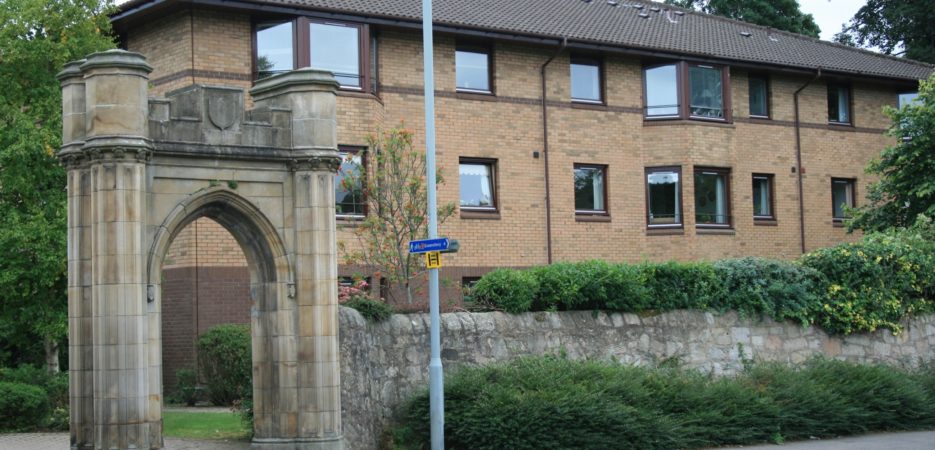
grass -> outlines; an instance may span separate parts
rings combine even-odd
[[[167,411],[163,413],[164,429],[164,436],[193,439],[230,440],[246,440],[249,436],[249,431],[241,421],[238,414],[231,412],[189,412]]]

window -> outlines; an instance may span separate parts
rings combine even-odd
[[[900,93],[898,96],[898,107],[902,108],[907,105],[918,104],[918,92],[909,92],[905,93]]]
[[[729,185],[730,175],[730,169],[696,168],[694,174],[695,190],[695,205],[696,225],[700,227],[727,227],[731,226]]]
[[[769,118],[769,102],[768,81],[767,77],[763,76],[751,75],[748,80],[749,100],[749,113],[750,117]]]
[[[490,49],[479,46],[463,46],[459,45],[456,49],[456,86],[457,90],[482,93],[491,93],[490,58]]]
[[[335,190],[336,212],[338,218],[358,218],[366,215],[366,203],[363,191],[362,179],[364,167],[362,159],[362,149],[341,148],[342,163],[335,179]]]
[[[602,103],[602,96],[601,63],[599,59],[573,56],[571,59],[570,71],[571,87],[571,95],[572,101],[592,103]]]
[[[845,210],[846,206],[851,208],[855,206],[855,179],[850,179],[832,178],[833,221],[840,222],[848,218]]]
[[[646,103],[646,116],[651,118],[668,117],[675,117],[679,116],[678,84],[677,65],[673,64],[669,65],[659,66],[646,69],[644,74]]]
[[[462,158],[459,167],[460,195],[460,206],[462,210],[487,211],[496,211],[496,198],[494,174],[495,160],[469,159]]]
[[[724,92],[722,74],[722,69],[710,66],[694,65],[689,67],[690,91],[690,113],[691,117],[711,119],[724,119]]]
[[[275,74],[293,70],[295,66],[293,47],[293,22],[274,22],[260,23],[256,25],[256,60],[255,75],[258,80]]]
[[[606,198],[607,192],[605,178],[606,180],[606,166],[592,165],[574,164],[574,190],[575,210],[576,214],[607,214]]]
[[[682,227],[681,210],[681,196],[680,175],[681,169],[677,167],[665,167],[663,168],[650,168],[646,169],[647,185],[647,207],[648,211],[647,222],[650,227]]]
[[[362,82],[360,58],[360,31],[359,27],[332,23],[321,23],[311,22],[309,26],[309,67],[316,69],[331,71],[341,86],[347,88],[362,88]]]
[[[753,174],[753,210],[754,220],[775,220],[773,201],[773,175],[763,174]]]
[[[830,83],[828,85],[828,110],[829,122],[837,124],[851,124],[850,105],[850,88],[845,85]]]

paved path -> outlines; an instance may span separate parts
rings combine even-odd
[[[18,433],[16,434],[0,434],[0,450],[67,450],[69,446],[69,437],[67,433]],[[241,441],[206,440],[193,440],[174,438],[165,438],[165,450],[247,450],[251,447],[249,442]]]

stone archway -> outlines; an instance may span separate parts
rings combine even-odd
[[[68,169],[69,227],[68,244],[71,440],[73,448],[162,449],[161,285],[160,274],[163,258],[174,236],[196,217],[209,217],[226,227],[241,245],[251,273],[255,428],[254,449],[333,449],[342,447],[336,292],[336,258],[333,175],[340,163],[335,140],[334,94],[337,84],[328,73],[302,69],[263,80],[251,92],[257,108],[244,112],[242,90],[227,87],[193,86],[172,92],[164,99],[147,99],[147,77],[151,69],[140,54],[117,50],[93,54],[88,59],[67,65],[62,73],[64,144],[58,155]]]

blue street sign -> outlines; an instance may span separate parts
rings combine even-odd
[[[409,249],[410,253],[423,253],[435,251],[446,251],[449,247],[449,238],[437,238],[435,239],[428,239],[409,242]]]

